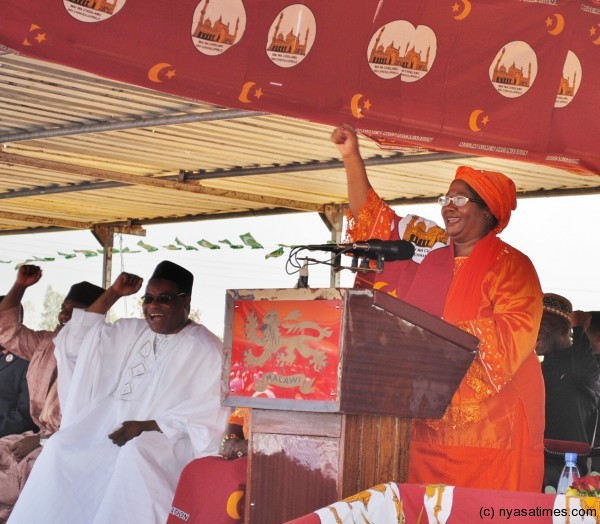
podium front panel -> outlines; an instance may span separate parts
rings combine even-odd
[[[304,411],[337,412],[339,408],[339,371],[343,305],[342,293],[331,290],[265,290],[227,292],[226,338],[225,344],[228,355],[227,376],[223,377],[227,388],[225,404],[232,406]]]

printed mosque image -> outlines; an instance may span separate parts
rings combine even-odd
[[[560,81],[559,86],[558,95],[561,95],[573,97],[575,93],[575,88],[577,76],[577,72],[574,72],[573,81],[572,87],[569,81],[570,81],[569,77],[562,77]]]
[[[528,71],[528,75],[524,76],[523,68],[517,68],[514,62],[508,69],[503,65],[499,65],[505,53],[505,48],[503,48],[502,52],[496,63],[493,74],[493,78],[492,81],[497,83],[528,87],[530,86],[531,72],[531,61],[529,64]]]
[[[421,53],[416,51],[414,44],[409,51],[410,41],[406,46],[403,57],[401,54],[399,45],[396,49],[393,42],[385,48],[383,44],[379,44],[383,32],[385,28],[384,26],[378,34],[371,52],[369,62],[375,64],[393,65],[407,69],[422,71],[429,71],[429,65],[430,47],[428,47],[425,60],[422,60]]]
[[[206,11],[210,0],[206,0],[202,8],[200,18],[196,27],[192,33],[192,36],[204,40],[231,45],[235,44],[239,26],[239,17],[237,18],[234,33],[230,32],[229,23],[225,24],[222,20],[222,15],[214,23],[208,18],[205,19]]]
[[[272,40],[267,49],[268,51],[299,55],[305,55],[306,51],[309,33],[308,28],[306,31],[303,44],[300,43],[300,35],[295,35],[292,28],[284,38],[283,33],[279,32],[284,13],[282,12],[279,17],[276,27],[275,27]]]
[[[427,230],[425,222],[418,217],[413,217],[406,227],[406,233],[408,236],[409,241],[420,247],[433,247],[436,243],[445,241],[440,237],[440,233],[434,227]]]
[[[101,12],[109,14],[113,14],[114,11],[117,5],[117,0],[113,0],[112,2],[108,0],[69,0],[71,3],[92,9]]]

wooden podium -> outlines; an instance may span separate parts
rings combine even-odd
[[[223,404],[230,406],[252,408],[246,499],[246,524],[280,524],[378,484],[390,481],[407,482],[411,418],[440,418],[476,354],[478,339],[421,310],[376,290],[342,289],[261,289],[263,290],[227,290],[224,348],[226,353],[222,384]]]

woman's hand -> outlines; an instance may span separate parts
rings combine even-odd
[[[358,138],[355,129],[349,124],[345,123],[337,126],[333,131],[331,135],[331,140],[337,147],[343,159],[344,158],[355,155],[359,155],[359,147]]]

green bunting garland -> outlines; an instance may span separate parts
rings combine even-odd
[[[182,242],[177,238],[175,240],[176,244],[185,248],[185,250],[191,250],[195,251],[199,250],[195,247],[190,245],[187,245]]]
[[[222,240],[220,240],[217,242],[222,243],[228,245],[230,248],[235,249],[241,249],[245,246],[237,244],[234,244],[230,241],[226,239]]]
[[[144,243],[144,242],[140,240],[137,244],[139,246],[146,250],[148,252],[153,252],[158,251],[158,248],[155,247]]]
[[[211,243],[206,240],[203,239],[197,242],[200,246],[213,250],[220,249],[220,246],[216,245]]]
[[[79,250],[73,250],[77,253],[81,253],[86,257],[84,258],[89,258],[93,257],[98,256],[98,252],[92,250],[88,250],[83,249]]]
[[[262,245],[254,239],[251,233],[246,233],[242,235],[240,235],[240,238],[245,245],[250,247],[253,249],[264,249]]]
[[[111,248],[112,254],[132,254],[144,252],[151,253],[164,249],[170,251],[198,251],[198,248],[194,245],[186,243],[176,237],[173,243],[161,247],[161,248],[145,243],[140,240],[135,244],[143,249],[137,250],[133,250],[127,247],[121,249]],[[226,245],[231,249],[238,249],[249,248],[253,250],[262,249],[266,248],[254,238],[252,234],[249,232],[239,235],[243,244],[235,243],[227,239],[218,240],[218,243]],[[76,249],[71,252],[64,252],[58,251],[56,254],[66,260],[77,258],[79,255],[83,255],[86,259],[96,257],[104,252],[103,249],[92,250],[88,249]],[[54,257],[39,257],[34,255],[24,261],[17,264],[16,268],[26,264],[38,262],[52,262],[57,259]],[[278,248],[265,255],[265,259],[274,258],[278,258],[284,254],[284,249],[294,247],[283,244],[277,244]],[[211,250],[218,250],[222,247],[205,239],[201,239],[196,242],[197,245],[203,248]],[[13,260],[0,260],[1,264],[11,264]]]
[[[283,255],[284,251],[283,247],[281,247],[271,252],[265,256],[265,259],[274,258],[276,258],[282,255]]]

